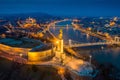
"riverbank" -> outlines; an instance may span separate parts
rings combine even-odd
[[[99,72],[96,77],[93,78],[93,80],[120,80],[120,70],[115,66],[110,63],[100,63],[95,60],[96,59],[92,59],[92,64],[96,66],[97,70],[99,70]]]
[[[103,54],[103,56],[108,55],[110,55],[110,52],[114,52],[114,50],[117,51],[119,50],[119,47],[111,46],[103,46],[105,47],[101,46],[97,46],[99,47],[91,47],[77,48],[73,50],[77,50],[75,51],[80,53],[79,54],[83,56],[85,59],[83,60],[89,61],[90,59],[89,55],[92,55],[92,59],[91,63],[95,66],[98,71],[99,71],[96,77],[93,78],[93,80],[120,80],[120,70],[118,66],[117,68],[117,66],[110,62],[111,60],[110,56],[106,56],[110,59],[107,60],[103,58],[105,57],[99,57],[101,56],[97,57],[96,56],[96,55],[100,55]],[[117,55],[120,53],[116,54],[118,53],[115,54]],[[112,61],[115,63],[117,62]],[[104,53],[105,50],[106,53]],[[103,62],[100,61],[105,61]],[[119,64],[117,65],[119,66]],[[101,48],[102,47],[104,48]]]

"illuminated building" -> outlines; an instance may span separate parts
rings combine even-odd
[[[54,56],[54,52],[55,48],[54,49],[52,45],[46,45],[42,44],[44,45],[41,44],[41,45],[34,48],[30,51],[28,53],[28,60],[31,61],[43,61],[47,60],[52,57]]]
[[[88,27],[87,30],[90,31],[93,29],[90,27]]]
[[[39,24],[37,24],[36,20],[32,18],[28,17],[30,18],[28,18],[24,21],[20,21],[20,20],[17,22],[19,26],[25,29],[28,28],[39,28],[40,27]]]
[[[113,21],[111,21],[109,25],[111,26],[115,26],[116,23]]]
[[[114,21],[118,21],[118,18],[116,17],[113,18]]]
[[[7,35],[4,34],[0,35],[1,38],[6,38],[6,36]]]

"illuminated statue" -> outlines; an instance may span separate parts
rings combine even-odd
[[[62,29],[60,29],[59,34],[59,39],[62,39],[63,37],[63,33]]]
[[[64,54],[63,45],[64,45],[63,42],[63,33],[62,29],[59,30],[58,41],[56,42],[57,44],[56,48],[57,47],[56,51],[57,49],[56,58],[57,56],[60,60],[62,64],[63,62],[63,56],[64,58],[63,54],[64,56],[63,52]]]
[[[59,42],[60,52],[63,53],[63,32],[61,28],[59,32],[59,37],[60,41]]]

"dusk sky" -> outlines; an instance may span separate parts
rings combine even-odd
[[[120,0],[0,0],[0,14],[8,13],[6,14],[13,13],[22,13],[35,12],[39,12],[46,13],[54,15],[58,15],[63,16],[61,15],[76,16],[120,16]]]

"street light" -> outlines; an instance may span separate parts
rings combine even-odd
[[[90,65],[91,63],[92,55],[88,56],[90,57]]]
[[[104,49],[103,45],[101,48],[102,49]]]
[[[19,54],[21,58],[23,55],[22,53]]]
[[[60,41],[56,41],[56,44],[60,43],[58,42]]]

